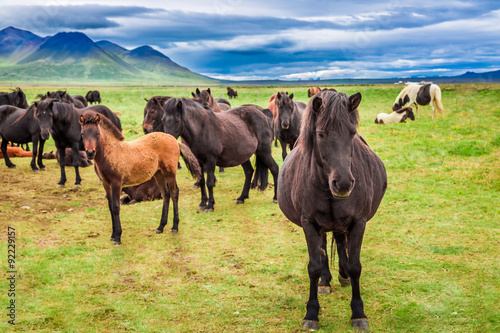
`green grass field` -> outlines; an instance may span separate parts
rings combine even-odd
[[[191,188],[194,181],[184,168],[178,173],[180,216],[179,234],[153,234],[159,223],[161,201],[148,202],[121,207],[122,246],[113,247],[110,241],[111,221],[103,189],[91,167],[82,169],[82,189],[73,190],[74,170],[67,168],[68,181],[66,189],[56,189],[60,169],[54,159],[46,161],[49,171],[33,174],[27,158],[13,158],[17,171],[0,166],[0,261],[4,277],[0,285],[1,314],[0,331],[75,332],[299,332],[308,297],[307,250],[302,230],[287,220],[272,201],[272,187],[263,192],[252,191],[245,205],[233,205],[243,186],[242,167],[231,168],[217,177],[215,213],[206,214],[198,212],[199,190]],[[377,214],[368,224],[361,254],[362,265],[361,291],[372,332],[500,332],[499,210],[500,170],[500,85],[496,84],[441,85],[445,117],[432,120],[430,107],[420,107],[420,117],[405,124],[375,125],[374,118],[380,112],[389,112],[401,86],[343,86],[334,88],[350,94],[362,92],[359,132],[384,161],[388,174],[388,189]],[[144,99],[155,95],[188,96],[196,88],[96,87],[101,91],[102,103],[120,112],[126,138],[131,140],[142,136]],[[343,288],[335,281],[331,295],[320,297],[320,332],[350,332],[350,287]],[[295,100],[308,102],[306,87],[236,87],[239,96],[234,105],[253,103],[266,107],[271,94],[279,90],[295,94]],[[9,298],[7,233],[9,226],[16,229],[15,283],[16,321],[15,328],[7,322]],[[66,87],[23,87],[31,101],[37,93]],[[89,88],[68,87],[68,93],[85,95]],[[277,164],[282,165],[281,148],[272,148]],[[224,97],[225,87],[212,88],[215,97]],[[45,151],[55,149],[51,138]]]

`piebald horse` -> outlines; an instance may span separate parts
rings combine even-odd
[[[416,114],[418,117],[418,105],[424,106],[431,104],[433,112],[432,115],[433,120],[435,116],[435,108],[442,117],[444,111],[441,99],[441,91],[439,87],[435,84],[429,84],[423,85],[411,84],[404,88],[399,94],[396,98],[393,107],[393,111],[397,111],[403,108],[407,105],[414,104],[416,109]]]

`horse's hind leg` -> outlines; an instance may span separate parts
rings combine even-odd
[[[65,168],[65,160],[66,156],[65,151],[65,147],[60,147],[60,146],[56,144],[56,147],[59,154],[59,162],[61,175],[60,180],[58,183],[57,188],[64,188],[65,186],[66,179]]]
[[[277,164],[273,158],[271,152],[271,148],[269,144],[269,148],[264,151],[257,152],[258,156],[265,165],[271,172],[273,176],[274,186],[274,192],[273,203],[277,203],[277,201],[278,176],[279,168]]]
[[[208,199],[206,191],[205,182],[205,173],[203,172],[202,171],[201,176],[199,182],[198,182],[201,193],[201,201],[199,205],[199,210],[205,210],[205,207],[206,209]],[[201,166],[202,168],[203,171],[203,166]]]
[[[349,276],[347,272],[347,266],[348,260],[347,256],[346,249],[345,235],[340,233],[334,233],[333,235],[335,239],[337,246],[337,251],[339,259],[339,272],[338,279],[342,287],[349,286],[350,282]]]
[[[173,211],[174,215],[173,220],[173,225],[171,231],[173,233],[177,233],[178,231],[179,217],[178,202],[179,194],[179,189],[177,185],[176,179],[176,175],[173,173],[169,173],[166,177],[167,184],[169,189],[173,204]]]
[[[332,278],[331,273],[329,269],[327,250],[327,237],[326,233],[322,236],[321,253],[321,260],[323,267],[319,284],[318,294],[331,294],[331,287],[330,282]]]
[[[73,165],[75,169],[76,178],[75,181],[75,187],[79,188],[81,185],[81,179],[79,171],[79,165],[80,161],[79,156],[79,143],[77,143],[72,145],[72,151]]]
[[[206,163],[207,177],[207,181],[206,185],[208,190],[208,202],[204,212],[206,213],[215,211],[214,210],[214,206],[215,202],[213,191],[213,187],[214,189],[216,181],[215,172],[215,167],[216,163],[215,160]]]
[[[236,204],[240,204],[244,203],[244,200],[248,198],[251,183],[251,179],[254,172],[254,170],[249,159],[242,164],[243,170],[244,168],[245,179],[244,186],[241,194],[239,198],[238,197],[235,203]]]
[[[165,177],[160,170],[154,176],[161,193],[163,200],[162,214],[161,215],[160,224],[155,233],[163,233],[163,230],[166,225],[168,221],[168,214],[170,198],[170,192],[168,187],[166,181]]]

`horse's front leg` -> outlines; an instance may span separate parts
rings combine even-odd
[[[42,158],[44,146],[46,140],[44,140],[40,138],[39,143],[38,153],[37,158],[37,163],[40,170],[45,171],[47,170],[46,166],[43,163],[43,158]],[[35,143],[33,143],[33,152],[34,154],[36,150]]]
[[[284,161],[287,155],[287,144],[285,140],[283,140],[279,139],[282,150],[282,157],[283,161]]]
[[[173,220],[173,225],[171,231],[173,233],[177,233],[178,231],[179,217],[178,202],[179,194],[179,189],[177,185],[176,179],[176,175],[172,173],[168,173],[170,174],[167,174],[166,179],[167,187],[170,193],[170,197],[172,198],[173,206],[173,211],[174,215]]]
[[[9,157],[8,156],[7,149],[8,141],[4,139],[3,138],[1,145],[1,150],[4,157],[5,162],[7,167],[10,168],[16,168],[17,170],[17,166],[11,162]]]
[[[309,299],[307,303],[307,311],[302,324],[303,328],[308,329],[317,330],[319,321],[318,315],[320,307],[318,297],[318,282],[321,275],[323,266],[321,260],[321,248],[322,238],[318,226],[309,221],[306,217],[302,216],[301,219],[301,224],[303,228],[308,248],[309,258],[308,271],[310,282],[310,290]]]
[[[166,183],[166,179],[164,175],[161,171],[157,171],[154,177],[159,188],[162,196],[163,202],[162,213],[159,226],[156,231],[156,233],[163,233],[163,228],[167,225],[168,221],[168,214],[170,198],[170,191]]]
[[[199,182],[198,182],[201,193],[201,201],[199,205],[199,210],[205,210],[207,205],[208,197],[207,197],[205,177],[205,172],[202,172],[201,175]],[[200,165],[200,166],[203,171],[205,170],[205,166],[204,165]]]
[[[112,221],[112,225],[113,233],[112,231],[111,241],[115,241],[113,245],[117,245],[121,244],[121,238],[122,232],[120,218],[119,213],[120,215],[120,205],[121,183],[119,182],[114,182],[109,185],[109,191],[106,196],[108,200],[108,205],[111,215]]]
[[[326,233],[322,236],[321,253],[321,261],[323,266],[320,280],[319,285],[319,291],[318,289],[319,294],[331,294],[331,287],[330,283],[332,276],[329,267],[327,251],[327,237]]]
[[[72,145],[72,151],[73,165],[75,169],[76,178],[75,179],[75,184],[74,184],[77,188],[81,187],[81,179],[79,171],[79,161],[80,163],[79,154],[79,143],[77,143]]]
[[[33,147],[32,160],[30,164],[31,168],[32,168],[33,172],[38,173],[39,171],[39,170],[36,164],[37,158],[38,146],[38,142],[39,138],[37,135],[33,135],[35,136],[32,136],[32,143]]]
[[[352,311],[352,315],[351,319],[353,327],[363,328],[364,329],[369,327],[368,321],[363,308],[363,302],[360,295],[359,279],[361,274],[360,254],[363,236],[365,228],[366,222],[362,220],[355,220],[352,228],[348,234],[348,263],[347,268],[349,276],[351,280],[352,294],[351,307]]]
[[[245,179],[244,186],[241,194],[239,198],[238,197],[235,203],[236,204],[243,204],[245,199],[249,198],[249,192],[251,183],[251,179],[254,172],[254,170],[249,159],[242,164],[243,170],[244,168]]]
[[[204,212],[206,213],[215,211],[214,210],[214,206],[215,202],[213,191],[213,187],[214,189],[216,181],[215,172],[215,168],[216,164],[215,160],[211,161],[207,161],[206,166],[207,176],[207,180],[206,184],[208,191],[208,202]]]
[[[61,173],[60,180],[58,183],[57,188],[64,188],[65,186],[66,181],[65,166],[65,159],[66,157],[65,152],[65,148],[64,146],[62,147],[56,143],[56,148],[59,155],[60,175]]]

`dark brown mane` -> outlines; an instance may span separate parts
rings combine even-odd
[[[99,126],[108,132],[110,132],[116,139],[120,141],[124,141],[125,139],[123,135],[113,123],[106,117],[93,111],[87,111],[82,114],[83,120],[83,125],[90,124],[94,124]],[[96,115],[99,115],[98,120],[100,121],[96,121]]]
[[[13,125],[17,123],[23,119],[27,114],[33,114],[36,106],[32,105],[28,107],[30,108],[24,110],[20,115],[12,124]]]
[[[359,122],[359,114],[357,109],[349,113],[349,96],[344,93],[339,93],[333,90],[323,90],[315,95],[308,104],[303,116],[301,128],[301,134],[297,142],[305,146],[305,149],[312,150],[313,143],[313,139],[316,129],[316,124],[322,128],[327,128],[341,133],[348,132],[355,132]],[[318,113],[313,112],[313,103],[319,98],[321,102],[321,106]]]

